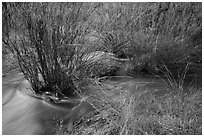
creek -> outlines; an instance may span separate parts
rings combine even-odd
[[[86,113],[93,110],[91,106],[87,103],[82,101],[79,99],[71,99],[67,102],[59,104],[51,104],[42,99],[34,98],[36,97],[31,96],[28,89],[31,85],[24,78],[22,73],[17,74],[11,74],[8,76],[3,76],[2,79],[2,134],[5,135],[11,134],[16,135],[22,135],[51,134],[55,134],[57,128],[54,119],[64,120],[68,122],[76,120],[82,116]],[[146,89],[150,90],[155,91],[159,93],[163,93],[167,89],[166,85],[163,81],[158,78],[148,77],[139,77],[135,78],[119,76],[116,76],[102,82],[104,84],[108,84],[112,86],[119,86],[133,94],[141,88],[144,92]]]

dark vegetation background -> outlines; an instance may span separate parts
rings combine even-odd
[[[143,71],[146,73],[154,73],[165,64],[176,75],[178,69],[184,69],[187,63],[191,63],[192,67],[190,73],[200,75],[201,71],[202,55],[202,7],[200,3],[3,3],[3,44],[2,48],[3,58],[3,73],[19,65],[26,77],[32,84],[35,91],[38,92],[40,85],[37,75],[39,73],[43,76],[45,87],[52,87],[56,84],[62,90],[74,86],[74,82],[75,77],[82,79],[91,75],[80,73],[88,69],[96,76],[95,68],[90,70],[90,64],[82,62],[82,58],[83,54],[79,55],[83,46],[83,53],[89,53],[98,50],[113,53],[119,58],[131,58],[135,71]],[[96,32],[92,37],[87,35]],[[91,38],[97,40],[90,41]],[[85,63],[87,67],[83,68]],[[59,59],[62,63],[60,66]],[[71,83],[71,85],[66,84]]]
[[[195,2],[185,3],[95,3],[4,3],[2,5],[2,66],[3,74],[10,73],[12,69],[19,68],[24,74],[26,79],[30,81],[33,89],[38,95],[45,91],[64,93],[67,96],[75,95],[75,92],[80,93],[83,86],[91,83],[91,79],[99,78],[100,76],[113,75],[118,66],[113,66],[98,62],[83,59],[88,55],[96,51],[103,51],[106,53],[113,53],[118,58],[131,60],[131,68],[127,74],[133,75],[140,74],[158,75],[162,76],[166,74],[171,75],[176,80],[180,78],[179,76],[188,69],[184,76],[190,81],[199,81],[201,87],[202,73],[202,3]],[[134,131],[134,133],[142,134],[146,132]],[[158,133],[171,133],[166,131]],[[96,58],[92,56],[92,60]]]

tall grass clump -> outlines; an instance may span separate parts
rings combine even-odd
[[[171,70],[175,71],[176,69],[185,68],[185,64],[189,62],[196,65],[201,64],[202,32],[202,18],[201,14],[202,8],[200,3],[168,3],[164,2],[162,3],[103,3],[93,14],[94,18],[89,26],[97,32],[95,36],[98,38],[97,44],[98,44],[100,50],[113,53],[120,58],[127,58],[131,59],[135,71],[143,71],[146,73],[158,73],[163,61]]]
[[[110,53],[114,53],[118,58],[129,58],[126,54],[126,49],[128,46],[128,42],[129,44],[128,38],[130,31],[128,27],[132,22],[131,19],[132,18],[134,13],[131,13],[133,8],[132,8],[130,3],[102,3],[102,6],[98,8],[97,12],[94,13],[94,16],[98,17],[94,20],[93,19],[93,24],[89,25],[99,34],[95,36],[99,39],[98,44],[102,50]]]
[[[142,71],[145,69],[151,73],[157,72],[157,68],[161,67],[162,62],[165,62],[169,67],[173,66],[176,70],[188,62],[191,62],[195,64],[201,64],[201,54],[202,42],[201,35],[202,37],[201,29],[202,31],[201,11],[202,7],[201,7],[200,3],[163,3],[104,3],[104,6],[97,12],[103,21],[103,23],[99,22],[96,28],[101,35],[101,38],[105,46],[109,51],[114,53],[120,57],[125,57],[131,58],[136,71]]]
[[[5,20],[3,26],[7,27],[3,37],[3,42],[12,53],[17,56],[19,65],[26,78],[31,84],[33,89],[36,93],[40,93],[46,90],[57,93],[60,92],[66,94],[73,94],[78,85],[78,82],[82,81],[84,77],[89,77],[92,73],[85,73],[87,69],[89,69],[91,65],[90,61],[83,60],[83,55],[90,53],[89,48],[84,47],[86,41],[83,37],[89,33],[89,27],[86,23],[90,16],[97,6],[97,4],[90,5],[83,3],[3,3],[3,8]]]
[[[201,40],[202,34],[201,32],[202,28],[201,5],[198,3],[147,3],[142,7],[141,16],[137,18],[139,23],[134,25],[135,28],[139,28],[139,31],[134,31],[130,40],[132,44],[130,49],[133,55],[133,61],[136,68],[143,69],[155,73],[162,65],[163,61],[171,71],[175,71],[180,68],[184,69],[186,63],[190,62],[193,64],[201,64],[201,58],[202,38]],[[197,55],[193,54],[197,52]]]
[[[171,90],[175,92],[182,93],[184,92],[184,87],[190,88],[189,87],[193,85],[186,86],[187,82],[186,80],[187,74],[191,66],[191,63],[187,63],[184,69],[185,70],[181,70],[181,69],[177,71],[177,75],[170,71],[165,64],[163,64],[163,68],[165,69],[161,70],[163,69],[159,70],[163,73],[164,77],[160,76],[159,76],[166,84]],[[189,85],[189,80],[188,83]],[[175,71],[174,73],[176,73]]]

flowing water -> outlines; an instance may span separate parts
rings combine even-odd
[[[71,100],[67,103],[68,102],[58,105],[54,105],[47,102],[41,99],[36,98],[31,96],[26,92],[30,91],[25,89],[29,87],[30,87],[29,83],[24,79],[22,74],[17,74],[19,75],[12,75],[8,77],[3,77],[2,90],[2,130],[3,134],[54,134],[52,133],[54,130],[52,124],[54,118],[62,118],[67,117],[65,118],[69,119],[69,115],[73,107],[79,103],[80,101],[75,100]]]
[[[17,134],[15,135],[25,134],[29,135],[36,134],[54,134],[55,132],[56,124],[52,123],[54,118],[60,118],[66,121],[73,121],[79,118],[87,112],[93,110],[89,104],[85,102],[80,102],[80,100],[71,100],[67,103],[62,104],[58,105],[51,104],[41,99],[38,99],[29,95],[26,89],[30,87],[29,83],[24,79],[22,74],[13,75],[7,76],[3,76],[2,89],[2,130],[3,134]],[[103,82],[104,84],[117,85],[133,94],[141,87],[144,91],[146,87],[147,88],[156,91],[165,91],[167,87],[164,82],[159,79],[155,78],[148,78],[140,77],[136,78],[122,77],[114,77],[110,79]]]

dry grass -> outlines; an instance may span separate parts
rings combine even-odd
[[[26,78],[31,82],[32,86],[36,93],[40,93],[42,88],[51,88],[52,92],[77,91],[80,95],[84,94],[88,96],[87,100],[98,112],[85,116],[81,123],[74,123],[74,129],[67,134],[152,134],[202,134],[202,106],[202,90],[191,87],[185,87],[185,79],[190,66],[189,62],[198,64],[202,64],[202,7],[200,3],[93,3],[3,3],[3,42],[12,53],[17,56],[18,62]],[[164,73],[170,90],[157,97],[152,90],[144,90],[135,88],[136,95],[130,95],[128,91],[120,89],[118,86],[104,85],[98,81],[98,75],[103,75],[104,70],[110,71],[111,67],[106,68],[99,63],[91,63],[88,61],[83,61],[83,57],[92,52],[97,50],[111,52],[122,58],[130,58],[134,67],[134,71],[142,71],[146,73],[153,73],[162,68],[161,62],[169,65],[164,65]],[[56,134],[64,134],[67,127],[61,127],[62,123],[58,121]],[[92,44],[84,38],[92,32],[96,32],[95,40]],[[187,64],[184,68],[184,72],[175,72],[182,66],[176,66],[175,63]],[[43,77],[43,83],[39,80],[38,73]],[[174,66],[176,71],[169,70],[169,66]],[[87,47],[87,45],[94,45],[86,49],[83,46]],[[89,85],[91,90],[84,90]]]
[[[155,91],[148,89],[143,90],[140,88],[135,88],[135,94],[129,94],[129,92],[125,90],[120,88],[120,86],[104,85],[99,86],[99,83],[95,83],[98,85],[93,86],[86,95],[90,96],[86,99],[95,109],[96,107],[97,112],[90,113],[78,121],[74,123],[74,130],[65,134],[95,135],[159,135],[202,135],[202,90],[193,88],[186,89],[182,92],[187,94],[181,94],[181,92],[174,92],[175,88],[173,90],[172,88],[164,94],[158,95],[157,91]],[[177,90],[180,90],[180,87],[177,87]],[[59,133],[64,134],[66,133],[64,132]]]

